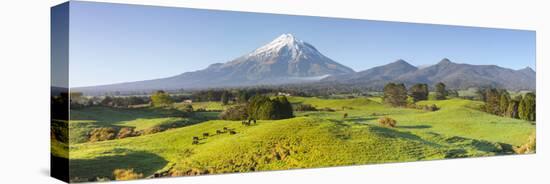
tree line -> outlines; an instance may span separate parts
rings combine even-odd
[[[530,121],[536,121],[536,96],[533,92],[526,93],[522,95],[518,95],[512,98],[510,94],[506,90],[502,89],[491,88],[487,88],[482,90],[478,93],[481,94],[481,98],[486,104],[481,108],[486,112],[496,115]]]
[[[421,83],[415,84],[407,90],[407,89],[403,83],[389,83],[384,86],[383,92],[383,99],[384,103],[394,106],[405,106],[409,103],[407,98],[411,97],[413,103],[424,100],[428,100],[429,94],[429,88],[427,84]],[[444,83],[437,83],[435,87],[435,100],[443,100],[447,98],[448,92]]]
[[[518,95],[512,98],[508,91],[504,89],[489,88],[486,88],[478,90],[479,99],[485,103],[481,109],[486,112],[496,115],[513,118],[531,121],[536,121],[536,96],[533,92],[526,93],[523,95]],[[384,86],[383,102],[390,105],[398,107],[403,107],[409,105],[409,96],[412,100],[412,104],[422,100],[427,100],[429,95],[429,88],[427,84],[415,84],[408,89],[401,83],[389,83]],[[454,96],[458,97],[457,91],[447,90],[445,83],[437,83],[435,86],[435,100],[443,100],[448,98],[448,96]]]
[[[264,95],[256,95],[251,97],[249,101],[228,108],[220,114],[220,119],[231,120],[244,120],[248,119],[259,120],[268,120],[285,119],[294,117],[293,113],[293,109],[291,104],[285,96],[276,96],[272,98]]]

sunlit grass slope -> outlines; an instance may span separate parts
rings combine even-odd
[[[260,120],[257,125],[243,126],[240,121],[211,120],[198,124],[149,135],[100,142],[76,144],[70,145],[71,169],[71,177],[87,178],[104,177],[111,177],[114,169],[131,168],[145,176],[161,173],[172,175],[188,175],[302,168],[425,160],[506,154],[511,153],[510,146],[524,144],[536,128],[529,122],[495,116],[476,110],[480,103],[474,101],[455,99],[440,101],[425,101],[420,104],[436,104],[442,109],[432,112],[401,108],[392,108],[379,103],[377,98],[329,99],[290,97],[291,103],[304,103],[311,104],[319,109],[328,107],[337,111],[316,111],[295,113],[296,117],[291,119],[267,121]],[[376,122],[382,115],[397,119],[397,128],[387,128],[379,126]],[[217,135],[216,130],[223,130],[226,126],[237,134],[222,133]],[[193,146],[192,141],[194,136],[200,137],[199,144]],[[203,133],[210,133],[208,137],[202,137]]]
[[[91,107],[89,108],[77,109],[71,110],[69,123],[70,143],[77,143],[86,142],[88,137],[87,135],[90,130],[94,128],[105,127],[132,127],[137,130],[141,130],[165,124],[189,121],[191,120],[182,116],[180,111],[173,109],[150,108],[150,107],[130,109],[103,107]]]

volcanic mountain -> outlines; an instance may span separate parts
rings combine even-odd
[[[166,89],[191,89],[264,85],[296,83],[300,82],[317,81],[328,76],[355,73],[352,69],[336,62],[322,54],[312,45],[298,39],[293,34],[283,34],[267,44],[258,48],[247,54],[225,63],[219,63],[213,64],[205,69],[192,72],[188,72],[175,76],[166,78],[143,81],[97,86],[77,88],[73,90],[85,92],[131,91]]]

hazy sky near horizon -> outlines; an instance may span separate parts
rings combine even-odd
[[[344,19],[221,11],[99,3],[71,1],[70,20],[70,59],[69,74],[71,87],[77,87],[154,79],[172,76],[191,71],[203,69],[213,63],[226,62],[248,53],[285,33],[292,33],[298,38],[313,45],[326,56],[357,71],[363,70],[402,59],[416,66],[435,64],[443,58],[448,58],[453,62],[481,65],[492,64],[513,69],[520,69],[528,66],[535,69],[535,31],[467,27]]]

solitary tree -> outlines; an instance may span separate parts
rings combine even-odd
[[[504,90],[504,91],[501,92],[500,96],[499,105],[499,109],[500,115],[505,116],[506,116],[507,112],[510,102],[511,101],[510,96],[508,92]]]
[[[389,83],[384,87],[384,92],[383,101],[387,104],[389,104],[393,106],[405,106],[407,103],[407,91],[404,84],[400,83],[401,84]]]
[[[413,85],[409,90],[409,94],[413,99],[414,102],[417,102],[423,100],[427,100],[428,98],[429,93],[428,86],[427,84],[421,84],[420,83]]]
[[[518,110],[519,106],[520,103],[522,99],[521,95],[519,95],[517,96],[509,102],[509,104],[508,108],[506,112],[506,116],[512,118],[519,118]]]
[[[446,86],[444,83],[438,82],[440,83],[437,83],[435,87],[436,87],[436,100],[442,100],[446,99],[447,93],[446,88],[445,90]]]
[[[491,88],[486,90],[486,94],[485,111],[492,114],[499,115],[500,115],[500,95],[498,90],[494,88]]]
[[[293,109],[291,104],[285,96],[280,96],[273,100],[278,102],[274,104],[277,106],[275,107],[276,111],[276,118],[274,119],[284,119],[293,117]]]
[[[229,92],[225,91],[224,90],[221,96],[221,102],[223,105],[227,105],[229,101],[229,97],[230,98]]]
[[[159,107],[163,106],[167,106],[173,103],[172,99],[171,98],[168,94],[161,90],[160,90],[156,92],[151,96],[151,101],[153,105],[154,106]]]
[[[518,110],[519,114],[519,118],[525,120],[531,121],[535,121],[536,119],[536,98],[534,93],[529,93],[525,94],[519,105]]]

